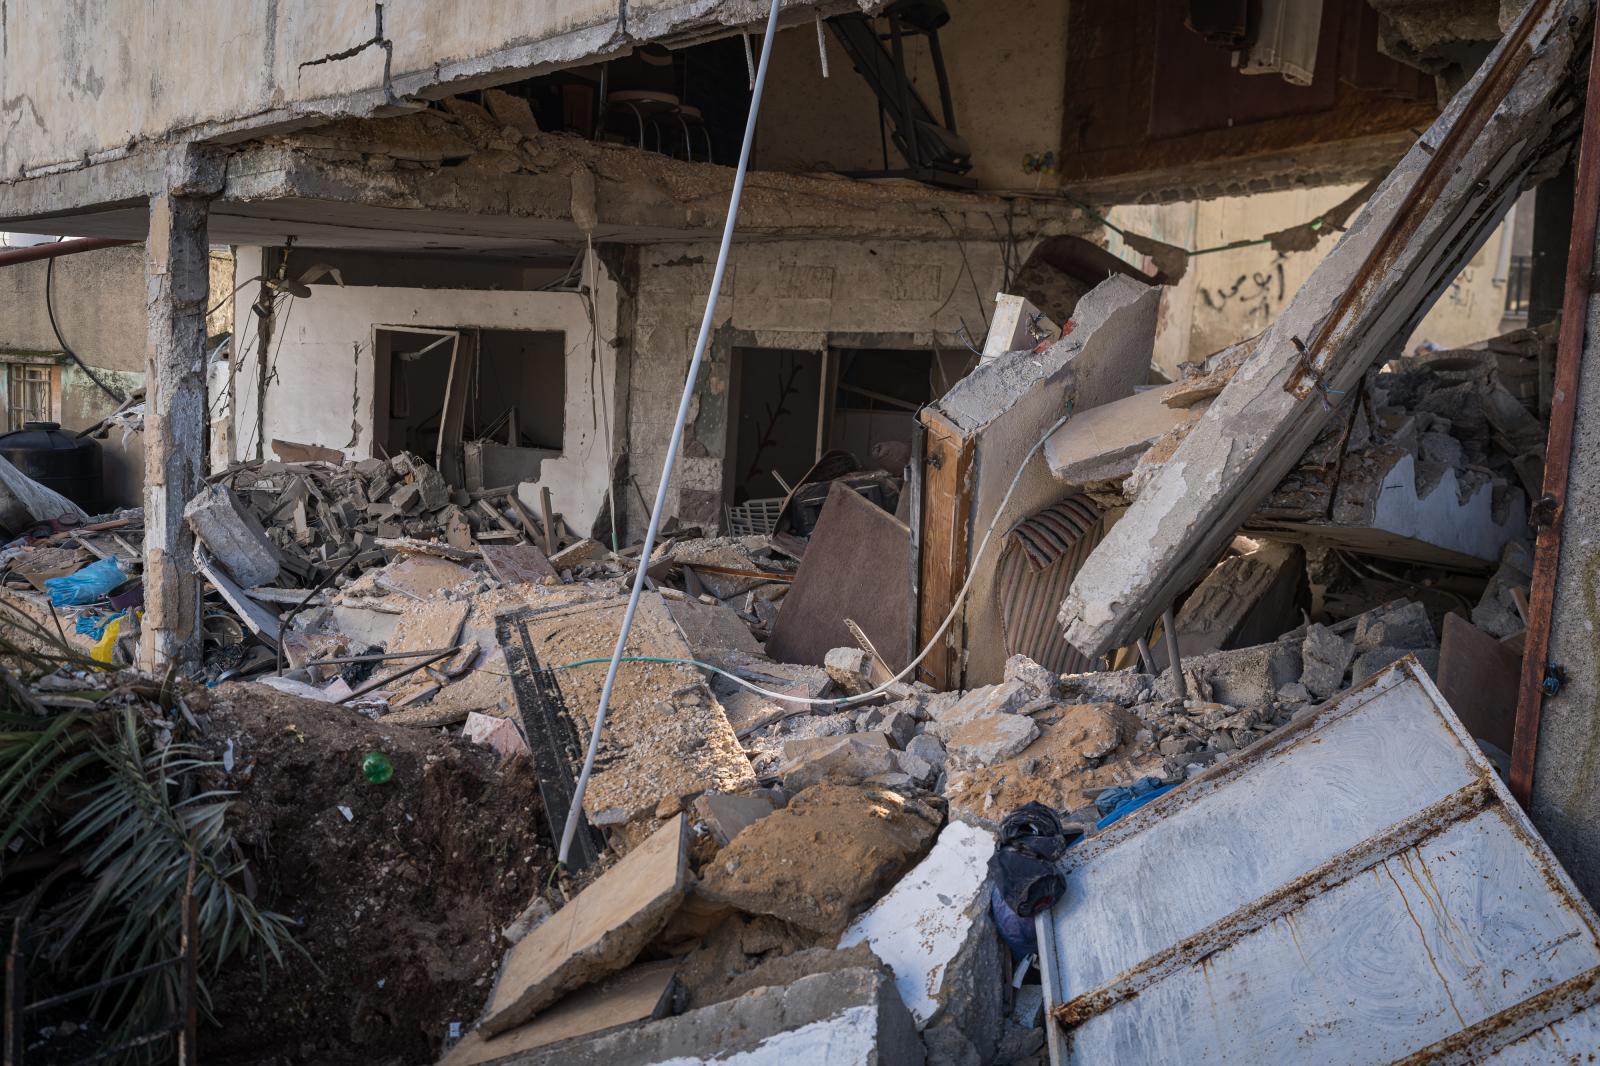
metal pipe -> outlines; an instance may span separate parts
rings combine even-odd
[[[26,247],[0,249],[0,267],[53,259],[63,256],[106,248],[124,246],[140,243],[134,240],[101,238],[78,238]]]
[[[687,373],[667,451],[633,585],[603,685],[582,770],[577,781],[559,847],[558,862],[564,866],[583,810],[583,799],[594,766],[609,704],[631,627],[646,581],[646,573],[665,511],[668,491],[704,356],[711,335],[715,313],[728,262],[771,54],[781,0],[771,0],[763,45],[755,75],[740,155],[736,168],[719,251],[696,344]]]
[[[1560,556],[1580,378],[1590,321],[1595,302],[1594,277],[1597,233],[1600,229],[1600,19],[1596,17],[1575,188],[1572,226],[1541,499],[1535,502],[1537,535],[1508,782],[1510,791],[1526,809],[1532,794],[1549,651],[1550,634]],[[1569,595],[1580,595],[1575,583]]]
[[[1180,699],[1187,699],[1188,693],[1186,681],[1183,673],[1173,609],[1169,607],[1163,612],[1162,621],[1167,656],[1174,680],[1176,696]]]

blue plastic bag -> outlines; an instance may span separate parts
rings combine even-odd
[[[95,613],[86,613],[79,616],[75,624],[75,632],[89,636],[97,641],[101,639],[107,627],[110,623],[126,614],[125,610],[106,615]]]
[[[120,569],[114,559],[103,559],[84,567],[71,575],[47,579],[44,584],[54,606],[75,606],[93,603],[105,598],[112,590],[128,579]]]

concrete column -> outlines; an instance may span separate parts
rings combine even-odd
[[[205,367],[205,314],[209,293],[209,265],[207,231],[208,199],[183,192],[163,192],[150,199],[146,256],[148,343],[146,368],[144,614],[140,664],[151,671],[164,671],[174,662],[181,668],[197,664],[201,654],[200,583],[192,561],[193,537],[183,520],[184,507],[200,486],[205,471],[207,406]]]

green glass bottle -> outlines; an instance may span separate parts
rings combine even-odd
[[[394,774],[394,768],[390,759],[382,751],[370,751],[364,755],[361,765],[361,770],[364,777],[369,783],[377,785],[388,782]]]

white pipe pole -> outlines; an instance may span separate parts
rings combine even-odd
[[[781,0],[772,0],[760,58],[753,84],[750,105],[719,252],[696,345],[688,371],[628,603],[606,675],[585,758],[562,833],[557,862],[565,865],[582,812],[582,803],[593,768],[607,712],[627,640],[644,586],[646,573],[662,519],[671,476],[674,469],[699,372],[712,330],[716,307],[725,272],[742,194],[776,27]]]

